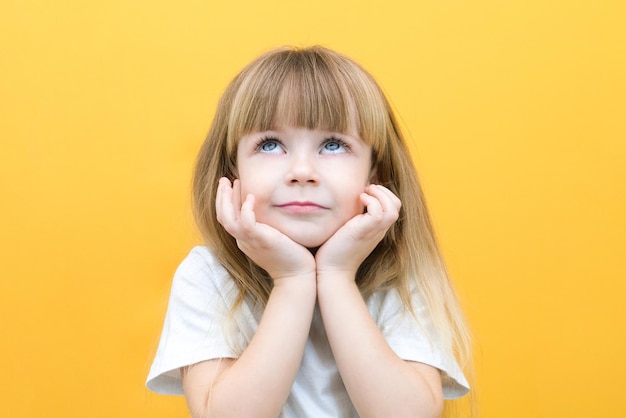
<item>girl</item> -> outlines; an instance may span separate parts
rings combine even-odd
[[[169,307],[157,353],[146,384],[152,391],[185,395],[193,417],[438,417],[442,413],[443,399],[461,397],[469,388],[460,366],[469,359],[469,343],[465,324],[439,252],[413,165],[387,100],[372,77],[352,60],[320,46],[300,49],[288,48],[271,51],[252,62],[230,83],[219,104],[209,135],[200,150],[193,185],[195,217],[207,246],[194,248],[175,273]]]

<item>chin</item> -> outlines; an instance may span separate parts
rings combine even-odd
[[[328,237],[312,237],[292,236],[291,239],[297,243],[311,250],[319,248],[323,243],[327,241]]]

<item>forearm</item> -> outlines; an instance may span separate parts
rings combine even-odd
[[[318,278],[318,301],[325,329],[339,370],[350,397],[361,417],[440,417],[442,402],[439,376],[437,370],[425,370],[425,374],[420,372],[414,365],[399,358],[391,349],[373,320],[354,281],[339,274]]]
[[[198,408],[202,412],[193,415],[203,417],[274,417],[278,416],[289,394],[300,364],[310,327],[315,301],[315,283],[313,275],[309,277],[293,278],[276,283],[270,295],[257,331],[242,355],[217,377],[209,388],[205,388],[205,394]]]

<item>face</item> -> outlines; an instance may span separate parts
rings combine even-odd
[[[257,221],[270,225],[305,247],[312,248],[320,246],[350,219],[363,212],[364,208],[359,197],[370,180],[372,149],[360,139],[354,129],[346,134],[284,126],[280,126],[271,131],[251,133],[241,138],[237,151],[237,165],[241,187],[242,201],[249,193],[255,196],[255,212]]]

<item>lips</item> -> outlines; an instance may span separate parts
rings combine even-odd
[[[287,212],[297,214],[304,214],[311,213],[324,210],[329,208],[322,205],[312,202],[306,201],[294,201],[275,206]]]

